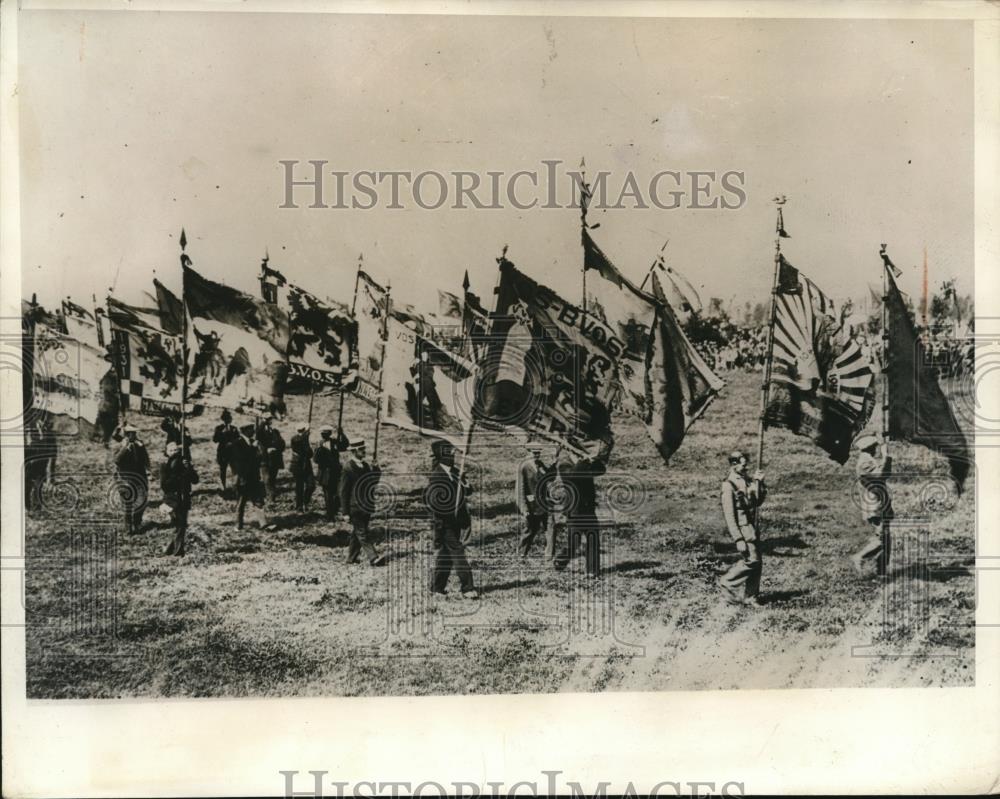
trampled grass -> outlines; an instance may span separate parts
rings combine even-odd
[[[665,467],[638,424],[620,424],[609,474],[600,480],[605,531],[602,580],[588,584],[576,565],[555,573],[542,558],[543,541],[523,563],[515,552],[520,527],[513,503],[514,467],[524,452],[512,443],[483,434],[473,439],[474,527],[469,553],[483,597],[478,603],[454,597],[432,603],[426,587],[431,555],[430,528],[419,499],[431,461],[428,440],[383,426],[379,454],[385,473],[381,515],[371,525],[389,564],[382,570],[344,564],[347,524],[322,521],[318,494],[306,516],[294,513],[290,477],[284,472],[277,508],[237,532],[234,503],[219,496],[211,433],[213,413],[191,421],[195,464],[201,476],[192,511],[189,554],[181,559],[163,555],[171,533],[157,511],[159,491],[155,478],[147,520],[158,524],[131,538],[121,531],[109,451],[82,439],[62,442],[58,484],[48,489],[46,508],[25,519],[28,697],[375,695],[792,687],[970,685],[974,680],[974,473],[961,497],[935,490],[946,470],[942,458],[921,448],[893,443],[897,557],[889,581],[856,577],[847,558],[868,535],[854,500],[853,460],[841,468],[806,440],[776,429],[766,432],[765,467],[770,493],[764,509],[763,606],[738,610],[721,605],[714,580],[737,557],[725,531],[718,495],[729,450],[755,448],[759,376],[737,373]],[[372,437],[373,411],[359,401],[347,401],[347,432]],[[156,465],[162,460],[162,438],[155,419],[135,417]],[[316,398],[313,429],[336,418],[336,399]],[[282,429],[286,436],[305,415],[306,399],[296,397]]]

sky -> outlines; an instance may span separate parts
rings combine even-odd
[[[595,238],[621,270],[638,282],[667,237],[666,257],[702,294],[740,305],[767,299],[773,272],[775,195],[786,195],[784,254],[830,295],[859,298],[880,281],[879,244],[887,241],[904,290],[919,297],[925,247],[932,288],[949,277],[970,293],[973,279],[973,116],[971,23],[936,21],[613,19],[30,10],[20,14],[18,94],[20,102],[22,294],[52,306],[63,296],[138,299],[154,277],[179,288],[178,234],[184,226],[194,267],[209,277],[253,292],[263,252],[292,280],[316,293],[349,301],[359,253],[371,275],[392,285],[394,298],[435,311],[438,288],[458,292],[465,269],[479,294],[489,297],[501,248],[520,269],[569,298],[579,297],[582,256],[577,209],[309,209],[284,209],[283,159],[328,161],[330,170],[503,170],[540,169],[543,158],[609,172],[614,186],[630,171],[647,178],[661,170],[743,171],[747,201],[740,209],[613,209],[591,212]]]

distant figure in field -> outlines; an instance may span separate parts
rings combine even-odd
[[[237,508],[237,530],[243,530],[246,505],[249,501],[260,508],[263,503],[261,477],[261,461],[259,449],[255,441],[255,425],[251,423],[241,426],[239,436],[230,447],[229,461],[236,476]]]
[[[564,569],[582,546],[584,552],[587,577],[597,577],[600,573],[601,546],[599,522],[596,515],[597,497],[595,478],[606,472],[605,460],[597,454],[567,454],[557,462],[557,469],[569,503],[566,508],[567,545],[553,563],[557,569]]]
[[[479,595],[475,588],[471,568],[466,556],[461,532],[472,525],[467,503],[471,488],[464,476],[460,476],[454,462],[454,447],[449,442],[439,440],[432,443],[432,455],[434,462],[428,485],[424,493],[424,501],[432,518],[435,559],[431,580],[431,594],[438,596],[446,595],[449,577],[453,571],[459,579],[461,594],[465,599],[479,599]]]
[[[757,605],[762,569],[758,532],[758,508],[765,501],[766,491],[763,472],[757,471],[751,479],[748,473],[748,458],[743,452],[735,451],[728,456],[730,470],[721,487],[721,502],[728,530],[736,545],[740,558],[718,581],[725,601],[731,604]]]
[[[542,495],[546,488],[545,478],[550,470],[541,459],[542,447],[537,443],[530,443],[527,448],[529,455],[519,464],[515,484],[516,503],[523,525],[518,547],[518,552],[522,559],[527,557],[537,534],[547,530],[548,515],[546,501]],[[550,560],[554,558],[554,536],[549,532],[546,536],[546,544],[545,557]]]
[[[379,556],[369,537],[369,523],[374,510],[375,489],[380,479],[382,469],[376,464],[369,464],[366,458],[366,445],[364,439],[350,439],[348,446],[350,458],[342,472],[339,489],[341,511],[349,518],[351,525],[350,539],[346,561],[349,565],[358,562],[362,551],[370,566],[383,566],[386,558]]]
[[[289,469],[294,480],[295,502],[296,511],[305,512],[310,501],[315,487],[315,483],[312,466],[313,449],[309,437],[309,427],[304,424],[297,426],[296,435],[292,437],[290,445],[291,453]]]
[[[199,476],[192,466],[190,461],[183,457],[180,446],[172,441],[166,448],[166,461],[160,465],[160,483],[165,505],[171,509],[171,521],[174,527],[174,536],[166,551],[166,555],[185,556],[187,524],[192,500],[192,485],[199,481]]]
[[[58,448],[57,442],[50,420],[41,416],[27,429],[24,456],[25,510],[32,510],[41,507],[43,486],[54,479]]]
[[[891,540],[888,522],[894,516],[886,480],[891,473],[891,461],[886,452],[886,444],[874,435],[865,434],[856,439],[855,448],[859,451],[856,466],[856,475],[861,491],[861,508],[863,521],[872,527],[872,533],[862,548],[852,556],[853,567],[860,574],[864,574],[867,564],[875,562],[875,574],[885,576],[891,553]]]
[[[323,492],[325,505],[325,516],[328,521],[335,521],[339,510],[339,485],[342,471],[340,453],[347,448],[347,439],[341,431],[336,441],[333,437],[333,429],[328,426],[323,426],[320,431],[321,440],[317,447],[314,455],[317,471],[317,481]]]
[[[220,424],[216,425],[213,435],[213,442],[217,444],[216,457],[223,494],[227,493],[227,474],[231,466],[230,458],[232,445],[239,437],[239,431],[236,426],[232,424],[232,413],[226,409],[222,411]]]
[[[116,476],[119,493],[123,504],[126,534],[137,534],[142,526],[143,517],[148,499],[148,474],[150,467],[150,457],[144,444],[138,437],[138,429],[126,423],[122,429],[124,441],[115,455]]]
[[[281,433],[272,426],[273,417],[269,414],[263,417],[257,434],[258,445],[261,458],[261,477],[265,485],[268,504],[272,504],[276,501],[277,493],[277,477],[279,472],[284,466],[284,460],[283,455],[286,445]]]

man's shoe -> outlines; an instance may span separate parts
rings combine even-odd
[[[380,555],[369,561],[370,566],[375,567],[380,567],[386,565],[386,558],[384,555]]]
[[[462,598],[470,600],[476,600],[480,599],[480,593],[475,589],[468,589],[461,592]]]

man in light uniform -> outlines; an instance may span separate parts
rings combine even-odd
[[[730,472],[722,483],[721,501],[728,530],[736,545],[740,558],[722,577],[719,582],[724,598],[729,604],[759,605],[758,598],[762,567],[758,529],[758,509],[766,497],[763,472],[757,471],[750,480],[748,473],[748,458],[743,452],[735,451],[729,455]]]
[[[889,562],[891,545],[888,521],[894,516],[886,480],[891,472],[891,460],[886,453],[886,446],[875,435],[863,434],[856,441],[854,447],[859,451],[856,466],[856,475],[860,490],[860,500],[863,520],[873,528],[871,535],[863,547],[851,557],[853,565],[858,574],[864,574],[866,564],[875,563],[876,574],[880,576],[885,574]]]

